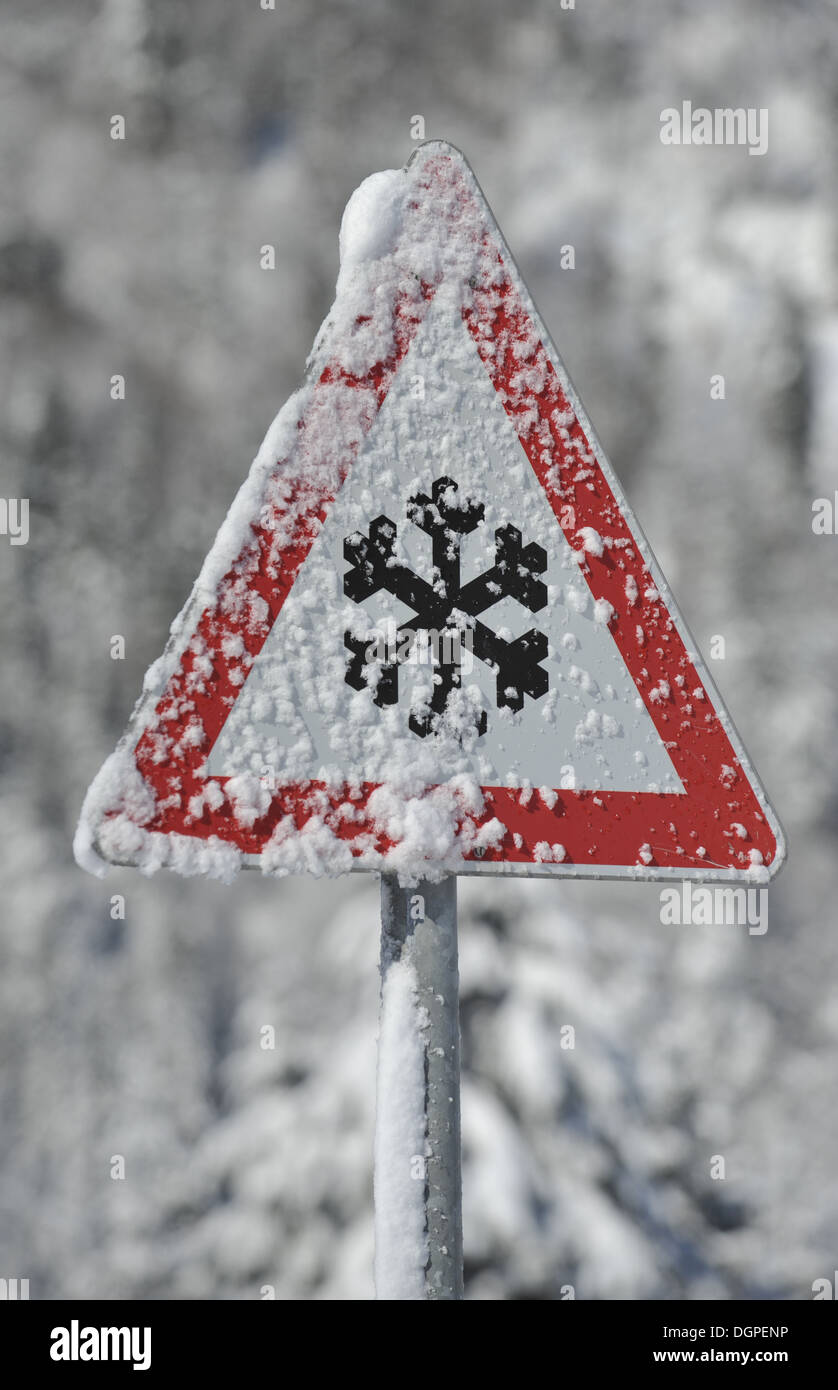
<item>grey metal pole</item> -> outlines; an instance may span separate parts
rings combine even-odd
[[[375,1161],[376,1295],[379,1299],[457,1300],[463,1298],[460,1124],[460,1065],[456,877],[451,875],[439,883],[421,882],[413,889],[401,889],[396,875],[381,875],[381,1008]]]

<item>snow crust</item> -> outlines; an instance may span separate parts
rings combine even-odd
[[[455,235],[446,219],[445,197],[415,201],[416,184],[435,146],[419,149],[407,168],[370,176],[353,194],[342,217],[337,295],[309,357],[307,380],[276,416],[179,616],[173,622],[166,652],[150,667],[129,730],[86,794],[74,845],[77,863],[98,875],[111,863],[133,863],[149,874],[162,867],[231,881],[244,861],[243,852],[220,839],[148,829],[169,806],[186,804],[187,824],[228,805],[240,826],[251,827],[269,810],[275,790],[291,782],[308,788],[304,826],[285,814],[259,857],[263,873],[343,874],[353,867],[396,872],[404,884],[457,872],[472,853],[499,845],[505,829],[497,818],[477,827],[486,807],[481,786],[504,785],[530,797],[533,786],[569,788],[680,792],[683,788],[608,630],[615,611],[606,599],[592,594],[579,569],[612,543],[592,527],[583,527],[570,550],[461,320],[477,284],[493,295],[504,271],[486,242],[487,216],[480,196],[458,203]],[[490,610],[491,629],[508,642],[534,628],[548,638],[548,692],[515,711],[500,706],[491,669],[476,661],[430,737],[419,738],[407,728],[408,713],[427,709],[433,687],[430,665],[398,668],[404,699],[382,710],[373,700],[380,671],[373,662],[364,668],[364,690],[347,685],[344,634],[365,638],[411,616],[394,600],[353,605],[342,592],[343,545],[350,533],[366,534],[378,514],[392,515],[397,531],[395,556],[432,583],[426,537],[408,521],[408,500],[443,476],[455,478],[462,505],[485,504],[485,517],[462,551],[463,568],[471,578],[492,566],[498,529],[513,524],[550,556],[546,608],[534,613],[507,597]],[[187,715],[223,660],[237,698],[213,747],[197,713],[173,727],[155,712],[188,647],[193,665],[180,710]],[[182,793],[176,776],[167,799],[158,798],[136,767],[134,751],[144,733],[153,736],[155,764],[168,769],[190,748],[204,756],[200,793]],[[307,559],[275,623],[253,584],[260,562],[255,522],[270,539],[268,573],[280,580],[287,546],[311,543]],[[380,412],[370,368],[398,357],[406,318],[420,325]],[[212,608],[236,621],[238,634],[211,651],[196,630],[202,614]],[[340,829],[358,818],[361,787],[379,784],[363,808],[376,830],[347,844]],[[535,863],[558,864],[565,858],[558,819],[556,839],[538,841]],[[529,339],[518,348],[523,360],[541,332],[533,310]],[[527,387],[539,391],[538,368],[521,366]],[[482,708],[488,715],[487,735],[477,736],[474,716]],[[346,479],[347,445],[357,454]],[[343,797],[335,811],[326,792]],[[460,174],[477,191],[464,162]],[[427,286],[437,286],[428,310]]]
[[[379,1120],[376,1126],[374,1164],[375,1220],[375,1285],[390,1300],[425,1300],[425,1268],[428,1258],[428,1245],[425,1227],[424,1177],[426,1153],[425,1088],[425,1047],[423,1031],[427,1026],[427,1014],[419,1003],[416,969],[408,957],[390,963],[382,982],[377,1093]]]

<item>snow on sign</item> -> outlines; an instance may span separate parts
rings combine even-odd
[[[451,145],[432,141],[416,150],[405,169],[372,175],[351,198],[341,228],[341,263],[335,302],[314,344],[306,383],[280,411],[221,530],[161,659],[149,670],[130,728],[88,792],[75,844],[78,860],[99,873],[109,861],[231,878],[243,862],[273,873],[374,869],[428,879],[448,873],[491,872],[597,876],[765,878],[781,864],[781,832],[467,163]]]

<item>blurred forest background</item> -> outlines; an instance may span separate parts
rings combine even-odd
[[[838,1266],[838,937],[835,904],[838,736],[838,538],[812,535],[812,500],[838,488],[838,281],[835,251],[838,13],[832,0],[576,2],[432,0],[417,8],[378,0],[280,0],[266,12],[257,0],[0,0],[0,453],[3,496],[32,499],[29,545],[0,544],[2,655],[0,662],[0,1276],[29,1278],[32,1298],[199,1298],[366,1299],[372,1296],[372,1157],[377,995],[377,881],[363,875],[336,882],[244,876],[232,887],[120,871],[97,883],[72,864],[71,840],[84,789],[113,745],[272,416],[294,387],[334,289],[340,212],[368,173],[406,162],[412,115],[465,150],[705,656],[713,634],[727,641],[713,674],[790,836],[790,862],[769,893],[769,932],[660,925],[658,889],[646,884],[461,883],[467,1296],[487,1300],[615,1299],[803,1299]],[[661,145],[659,112],[683,102],[768,109],[768,152]],[[259,269],[263,244],[276,244],[276,270]],[[710,400],[710,375],[725,376],[726,400]],[[126,376],[125,402],[109,399],[113,374]],[[125,116],[126,140],[110,139],[111,115]],[[112,635],[125,636],[126,660],[110,659]],[[575,246],[576,268],[560,268],[561,245]],[[575,1026],[576,1049],[560,1048],[562,1025]],[[125,896],[125,921],[109,915],[114,893]],[[124,1155],[125,1180],[111,1179],[112,1155]],[[725,1158],[725,1180],[710,1178],[714,1154]]]

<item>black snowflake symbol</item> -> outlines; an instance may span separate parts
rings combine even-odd
[[[518,711],[523,707],[525,694],[537,700],[548,691],[548,674],[537,664],[548,655],[547,637],[533,628],[515,640],[505,640],[480,621],[477,616],[509,596],[533,613],[547,605],[547,586],[535,576],[546,571],[547,552],[535,542],[523,547],[521,533],[510,524],[495,531],[495,563],[489,570],[463,586],[460,579],[461,537],[473,531],[484,518],[484,505],[460,502],[457,483],[445,476],[434,481],[430,498],[421,493],[408,501],[407,518],[432,537],[433,579],[429,583],[394,558],[397,525],[383,514],[370,524],[368,537],[358,531],[344,540],[344,558],[354,567],[344,575],[344,593],[358,605],[383,589],[413,610],[415,616],[397,628],[397,653],[409,650],[418,633],[453,634],[458,640],[443,645],[443,655],[435,660],[433,693],[427,713],[410,715],[409,727],[422,738],[434,728],[436,717],[444,713],[452,690],[460,687],[460,639],[465,633],[472,652],[496,674],[496,705]],[[351,655],[344,680],[357,691],[368,688],[363,673],[368,661],[368,642],[345,631],[344,642]],[[399,694],[399,659],[383,660],[373,699],[378,706],[397,703]],[[481,710],[477,723],[477,734],[486,733],[487,714]]]

